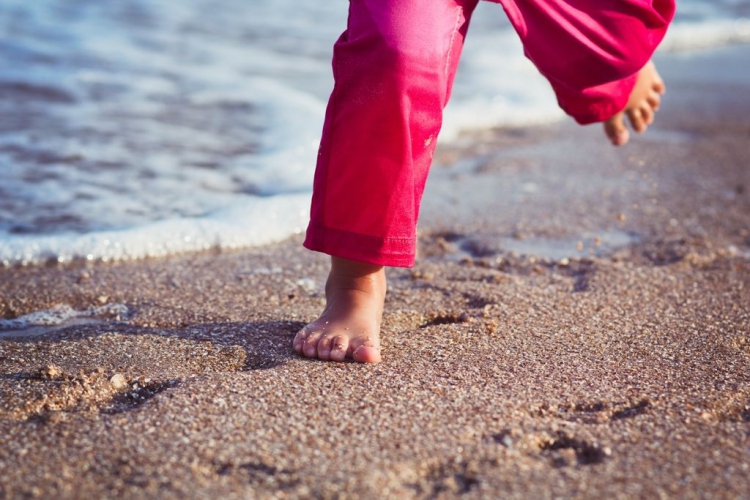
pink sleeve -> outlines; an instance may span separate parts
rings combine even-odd
[[[649,60],[664,36],[675,11],[674,0],[500,0],[523,43],[526,55],[550,82],[562,109],[582,124],[606,120],[624,108],[635,83],[637,73]]]

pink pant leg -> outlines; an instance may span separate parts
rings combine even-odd
[[[581,124],[606,120],[624,108],[634,85],[637,72],[646,64],[663,38],[675,11],[675,0],[494,0],[502,4],[522,40],[526,55],[548,79],[556,93],[560,106]]]
[[[447,102],[470,16],[478,0],[350,0],[348,28],[334,46],[333,66],[335,85],[328,105],[315,175],[310,224],[306,233],[305,247],[340,257],[387,266],[411,266],[414,262],[416,247],[416,226],[421,199],[442,119],[442,111]]]

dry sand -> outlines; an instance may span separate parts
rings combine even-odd
[[[419,264],[412,270],[392,269],[383,330],[383,363],[374,366],[310,361],[294,355],[290,345],[295,332],[321,309],[326,258],[301,250],[299,237],[265,248],[112,264],[55,265],[0,270],[0,316],[10,318],[62,304],[84,311],[105,304],[125,304],[129,313],[55,330],[0,333],[0,498],[305,498],[514,498],[599,497],[750,498],[750,102],[750,80],[736,68],[750,66],[742,47],[686,59],[670,57],[661,62],[671,90],[658,126],[622,150],[606,146],[597,129],[567,125],[495,131],[440,153],[424,204]]]

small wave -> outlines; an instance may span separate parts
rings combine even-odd
[[[15,265],[25,265],[53,261],[65,263],[75,260],[87,260],[114,261],[166,256],[183,252],[213,249],[230,249],[268,244],[302,232],[307,223],[310,197],[309,193],[261,198],[255,197],[204,217],[166,220],[121,230],[92,232],[84,234],[34,235],[0,235],[0,263],[6,266]]]
[[[695,22],[689,22],[675,23],[670,29],[659,50],[669,52],[684,52],[721,47],[729,45],[750,44],[750,19],[745,18],[737,19],[718,19]]]
[[[32,83],[20,81],[0,81],[0,100],[27,100],[69,104],[75,102],[74,96],[64,90],[48,85],[36,85]]]
[[[22,330],[34,327],[48,327],[61,326],[74,320],[90,318],[109,318],[120,319],[128,315],[129,309],[123,304],[108,304],[84,310],[77,310],[66,304],[59,304],[49,309],[34,312],[12,319],[0,319],[0,332],[11,330]]]

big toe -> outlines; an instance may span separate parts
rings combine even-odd
[[[625,125],[622,114],[621,112],[608,120],[604,122],[604,129],[605,133],[613,145],[618,146],[626,144],[629,139],[629,133]]]
[[[381,357],[379,349],[373,346],[365,345],[361,345],[353,351],[352,355],[352,359],[357,362],[364,363],[377,363],[381,361]]]

